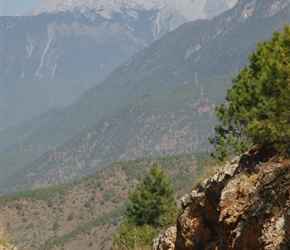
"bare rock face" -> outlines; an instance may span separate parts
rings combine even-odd
[[[246,250],[267,249],[290,249],[290,161],[277,156],[273,156],[273,151],[262,149],[255,156],[251,156],[254,160],[250,164],[239,169],[239,157],[228,163],[221,168],[215,174],[204,181],[197,189],[192,191],[181,199],[181,203],[183,210],[178,219],[176,237],[173,249],[172,244],[172,240],[170,242],[170,248],[164,244],[161,248],[151,248],[155,250],[164,249],[172,249],[182,250],[203,249],[207,250],[217,249],[221,250],[236,249]],[[169,242],[165,234],[154,241]],[[174,240],[174,235],[171,234],[169,238]]]
[[[166,230],[166,231],[153,241],[152,250],[171,250],[175,249],[176,231],[177,231],[176,227],[170,227],[170,228]]]

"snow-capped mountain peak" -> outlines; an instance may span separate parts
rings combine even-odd
[[[113,13],[121,12],[124,9],[131,10],[129,9],[142,10],[156,10],[173,9],[181,14],[187,21],[191,21],[202,18],[211,18],[214,16],[209,16],[206,9],[210,6],[215,9],[215,13],[218,14],[232,7],[236,4],[237,0],[104,0],[41,0],[37,6],[28,13],[28,15],[37,15],[43,13],[53,13],[71,11],[77,10],[81,13],[84,14],[89,11],[94,11],[103,17],[109,19],[111,18]]]

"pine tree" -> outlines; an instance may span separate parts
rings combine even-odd
[[[153,164],[149,172],[137,186],[135,190],[129,192],[129,202],[127,209],[126,218],[120,227],[119,234],[114,239],[114,244],[112,249],[123,249],[138,248],[150,245],[154,236],[155,236],[159,229],[174,223],[177,217],[177,207],[173,192],[171,179],[166,179],[164,170],[160,168],[158,164]]]
[[[249,66],[244,66],[240,73],[233,79],[233,86],[228,90],[226,99],[227,103],[223,103],[216,108],[217,117],[221,123],[215,127],[217,136],[208,139],[214,146],[221,160],[225,158],[231,151],[237,153],[247,150],[250,144],[257,143],[274,146],[279,152],[290,146],[290,94],[290,25],[285,25],[282,33],[278,32],[274,32],[272,39],[264,42],[258,43],[257,48],[249,58]]]
[[[163,170],[157,164],[153,164],[148,175],[147,173],[141,182],[134,191],[129,192],[129,198],[130,202],[127,208],[127,219],[134,224],[138,226],[141,226],[145,224],[150,225],[156,227],[162,227],[167,225],[171,223],[174,219],[176,215],[177,210],[177,206],[175,200],[171,180],[165,178],[165,174]]]

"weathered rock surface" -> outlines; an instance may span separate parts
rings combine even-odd
[[[215,249],[223,250],[234,249],[248,250],[267,249],[290,249],[290,161],[274,155],[270,150],[263,150],[257,153],[250,164],[241,168],[238,163],[240,157],[236,158],[219,169],[215,174],[204,181],[197,189],[192,191],[181,199],[181,203],[183,211],[179,217],[176,227],[176,235],[165,233],[155,240],[152,249],[157,250],[173,249],[180,250],[206,249],[210,250]]]
[[[153,240],[152,250],[157,250],[161,249],[165,250],[171,250],[175,249],[175,245],[176,235],[177,230],[176,227],[170,227],[170,228],[166,230],[163,234],[159,235],[159,237]]]

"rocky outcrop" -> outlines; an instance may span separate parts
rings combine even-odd
[[[263,148],[250,159],[250,164],[243,165],[239,164],[242,157],[238,157],[224,165],[212,176],[207,179],[195,189],[181,199],[181,204],[183,210],[178,219],[176,227],[176,235],[165,234],[154,240],[152,250],[162,250],[169,249],[184,250],[203,249],[207,250],[217,249],[221,250],[236,249],[246,250],[269,249],[290,249],[290,165],[290,161],[273,154],[271,150]],[[172,239],[175,239],[173,248]],[[166,235],[170,238],[165,240]],[[168,242],[168,245],[163,243]]]
[[[166,230],[163,234],[159,235],[159,237],[153,240],[153,243],[152,250],[162,249],[165,250],[171,250],[175,249],[176,231],[177,233],[176,227],[170,227],[170,228]]]

